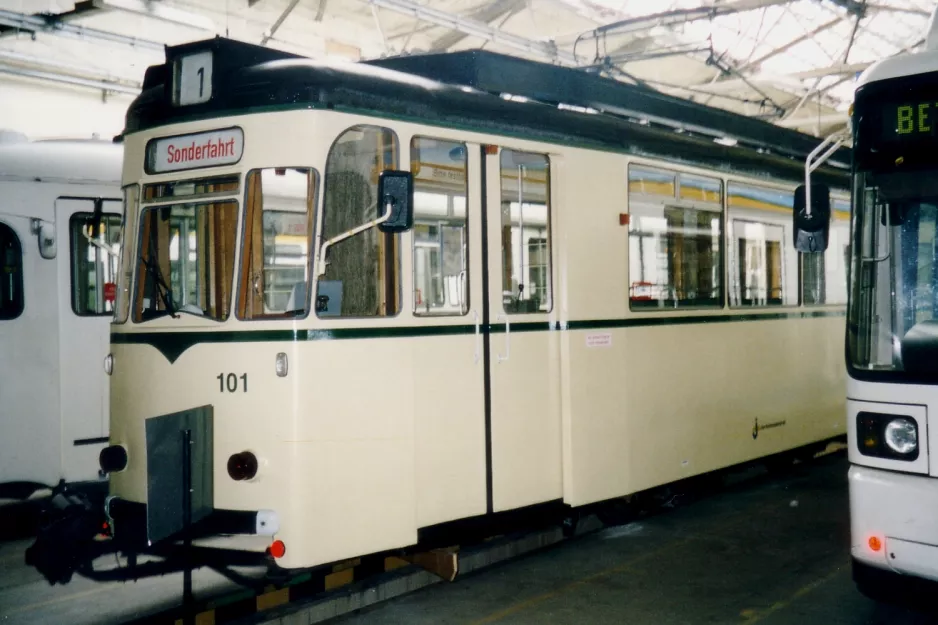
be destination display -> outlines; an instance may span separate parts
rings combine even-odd
[[[155,139],[150,142],[147,148],[147,172],[158,173],[215,166],[235,164],[240,160],[244,149],[243,133],[240,128],[230,128],[216,131]]]

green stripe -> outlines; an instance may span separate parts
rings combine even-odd
[[[130,344],[150,345],[162,353],[171,363],[192,346],[205,343],[240,343],[287,342],[335,340],[413,338],[475,334],[477,326],[470,324],[461,325],[372,327],[326,329],[212,331],[179,331],[111,333],[111,345]],[[674,325],[682,325],[838,317],[845,317],[845,311],[819,311],[804,311],[751,313],[732,315],[646,316],[623,319],[585,320],[571,321],[565,325],[547,321],[510,323],[509,332],[569,331]],[[478,328],[480,333],[495,334],[506,332],[506,324],[490,324]]]

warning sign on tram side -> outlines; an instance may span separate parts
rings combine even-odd
[[[242,157],[244,146],[243,131],[238,127],[187,135],[182,135],[151,140],[147,147],[146,168],[148,173],[159,173],[232,164],[237,163]]]
[[[611,347],[612,343],[612,337],[610,333],[603,333],[599,334],[587,334],[586,339],[586,346],[589,348],[602,348]]]

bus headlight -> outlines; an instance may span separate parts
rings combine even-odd
[[[904,456],[912,453],[916,451],[918,446],[916,425],[910,420],[906,418],[897,418],[889,421],[885,428],[885,441],[888,447],[895,452]]]
[[[856,421],[857,446],[861,454],[871,457],[909,461],[914,461],[919,457],[918,434],[918,428],[916,420],[908,416],[867,412],[859,412]]]

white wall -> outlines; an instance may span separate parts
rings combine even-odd
[[[123,94],[109,94],[105,101],[101,92],[86,88],[38,81],[0,74],[0,128],[14,130],[24,133],[31,139],[64,138],[90,138],[96,134],[102,139],[108,140],[122,132],[125,112],[132,100],[132,96]]]

